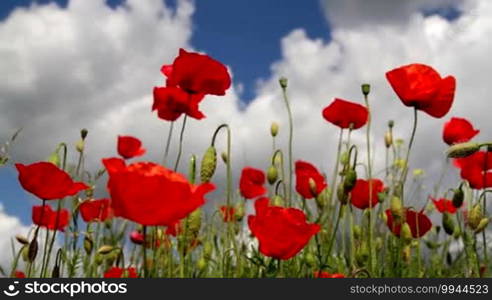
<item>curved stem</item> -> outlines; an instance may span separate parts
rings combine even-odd
[[[144,225],[143,228],[143,241],[142,245],[143,249],[142,248],[143,256],[143,262],[144,278],[147,278],[148,274],[147,263],[147,250],[146,252],[147,244],[147,226]]]
[[[339,163],[341,152],[343,133],[343,128],[340,129],[339,138],[337,152],[334,171],[332,177],[331,187],[331,191],[329,195],[329,199],[328,201],[329,205],[333,207],[334,203],[333,202],[333,196],[336,190],[336,185],[339,168]]]
[[[227,160],[226,165],[227,171],[226,169],[227,175],[227,181],[226,186],[227,184],[226,193],[226,205],[229,206],[231,202],[232,196],[232,178],[231,157],[232,153],[231,152],[231,130],[229,125],[227,124],[221,124],[214,132],[211,145],[215,146],[216,137],[221,129],[226,128],[227,132]]]
[[[169,152],[174,126],[174,121],[172,121],[169,126],[169,130],[166,142],[165,150],[163,158],[162,163],[164,166],[166,165]]]
[[[341,204],[340,203],[339,210],[335,225],[330,242],[329,241],[329,246],[327,256],[327,260],[331,253],[338,228],[343,210],[343,205]]]
[[[405,160],[405,166],[404,170],[400,179],[401,189],[401,194],[402,204],[404,204],[404,184],[407,178],[408,172],[408,168],[410,153],[414,142],[416,131],[418,118],[418,112],[416,108],[414,110],[414,118],[413,127],[409,144]]]
[[[293,182],[292,183],[293,174],[293,159],[292,155],[293,139],[293,121],[292,114],[289,101],[287,95],[286,87],[282,87],[282,91],[284,100],[288,114],[289,122],[289,143],[288,147],[289,165],[289,175],[288,196],[288,206],[291,206],[292,198],[292,188]]]
[[[174,171],[177,171],[181,157],[182,153],[183,142],[185,127],[186,127],[187,115],[185,115],[182,123],[182,127],[180,133],[179,143],[178,154],[175,164],[174,169]]]

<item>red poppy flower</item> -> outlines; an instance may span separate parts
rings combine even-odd
[[[85,222],[98,221],[103,222],[113,217],[113,213],[112,209],[110,205],[110,199],[101,199],[99,200],[95,200],[85,201],[80,204],[79,209],[82,217]]]
[[[185,217],[199,207],[205,203],[204,195],[216,188],[210,183],[198,185],[190,184],[184,176],[152,162],[140,162],[131,164],[127,166],[124,160],[117,158],[110,158],[102,160],[109,174],[108,187],[111,198],[111,203],[115,216],[119,216],[133,221],[143,225],[156,226],[169,226]]]
[[[419,110],[421,110],[436,118],[440,118],[447,114],[452,105],[454,98],[456,83],[454,76],[448,76],[442,79],[439,73],[429,66],[421,64],[411,64],[397,68],[386,73],[386,77],[397,95],[406,106],[414,107]]]
[[[303,198],[308,199],[316,197],[319,194],[327,187],[327,185],[323,176],[317,169],[315,166],[307,162],[299,160],[295,162],[296,184],[296,190]],[[310,185],[310,179],[312,179],[316,186],[316,193],[314,194],[312,189]]]
[[[206,55],[190,52],[180,48],[179,55],[174,61],[171,69],[163,70],[164,73],[169,73],[168,78],[168,85],[173,86],[178,86],[189,94],[201,94],[224,95],[226,90],[231,86],[231,79],[227,69],[223,64]]]
[[[270,206],[268,197],[256,200],[255,205],[256,215],[250,215],[248,218],[248,224],[252,234],[259,240],[259,251],[264,255],[278,259],[287,260],[299,253],[307,244],[313,235],[319,232],[320,228],[319,224],[310,224],[306,222],[306,217],[303,211],[293,208],[287,208],[275,206]]]
[[[222,216],[224,222],[234,222],[235,220],[235,208],[232,206],[225,206],[225,205],[220,207],[220,212]]]
[[[433,202],[436,209],[441,213],[445,213],[445,212],[453,214],[456,213],[457,209],[453,204],[454,203],[450,200],[444,198],[436,199],[431,197],[431,199]]]
[[[453,164],[461,170],[460,175],[463,180],[467,180],[473,189],[481,189],[485,188],[492,187],[492,153],[484,151],[479,151],[467,157],[454,159]]]
[[[51,230],[55,230],[64,231],[64,228],[68,225],[69,221],[70,215],[69,211],[65,209],[61,209],[59,212],[52,210],[51,206],[47,205],[42,206],[33,206],[32,211],[32,220],[34,224]]]
[[[50,200],[59,199],[77,194],[80,191],[89,188],[87,185],[81,182],[74,182],[68,174],[53,164],[48,162],[38,162],[30,165],[16,164],[15,165],[19,173],[19,180],[23,188],[27,191],[44,200]]]
[[[128,268],[111,267],[111,268],[107,270],[104,274],[104,278],[136,278],[138,277],[136,269],[132,267]]]
[[[357,103],[352,102],[341,99],[335,98],[333,102],[330,105],[323,109],[322,114],[325,120],[341,128],[346,129],[352,125],[352,129],[356,129],[360,128],[366,124],[368,120],[368,111],[366,107]]]
[[[144,243],[144,234],[137,230],[135,230],[131,232],[129,238],[130,236],[130,240],[134,243],[140,245]]]
[[[154,99],[152,111],[157,110],[158,116],[160,118],[169,121],[174,121],[180,117],[183,113],[191,117],[200,120],[206,116],[199,110],[199,105],[205,94],[189,94],[177,87],[154,87],[153,93]]]
[[[416,212],[410,209],[406,209],[405,220],[408,224],[411,230],[412,236],[415,238],[419,238],[425,235],[432,227],[432,222],[424,213],[420,212]],[[393,222],[393,215],[390,209],[388,209],[385,211],[387,218],[387,225],[394,235],[398,236],[400,235],[401,225],[403,222],[403,220],[399,222]]]
[[[345,275],[340,273],[335,273],[331,274],[325,271],[317,271],[313,273],[314,278],[345,278]]]
[[[382,181],[378,179],[371,179],[370,181],[361,179],[358,179],[355,184],[354,188],[350,191],[351,197],[351,201],[352,205],[360,209],[366,209],[371,207],[375,207],[379,202],[378,194],[384,191],[384,185]],[[372,192],[372,197],[370,194],[370,188]],[[371,181],[371,188],[369,185]]]
[[[134,137],[130,136],[118,136],[117,150],[119,155],[126,159],[128,159],[143,155],[146,151],[142,146],[142,142],[138,139]]]
[[[263,185],[265,184],[265,173],[261,170],[249,167],[245,167],[242,171],[240,179],[240,191],[243,197],[247,199],[252,199],[263,195],[267,192]]]
[[[463,143],[469,141],[480,132],[480,130],[476,130],[471,123],[467,120],[463,118],[458,118],[454,117],[444,124],[443,133],[443,138],[444,142],[450,145],[458,143]]]
[[[13,277],[16,278],[26,278],[26,276],[24,272],[17,270],[15,272],[14,270]]]

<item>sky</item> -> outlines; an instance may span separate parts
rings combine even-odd
[[[89,130],[86,164],[89,171],[100,169],[100,158],[115,155],[116,136],[129,134],[139,137],[148,151],[142,159],[160,161],[169,124],[150,113],[153,86],[163,85],[160,65],[172,62],[180,47],[206,53],[226,64],[233,76],[233,86],[224,97],[208,96],[200,107],[208,117],[201,121],[190,120],[185,137],[185,158],[194,153],[200,156],[210,142],[211,133],[223,122],[230,124],[233,132],[234,176],[236,180],[243,165],[266,169],[271,152],[270,122],[280,123],[279,145],[286,146],[287,120],[277,80],[282,75],[289,78],[289,95],[293,109],[295,129],[294,158],[310,160],[325,171],[332,168],[338,130],[321,119],[321,110],[335,97],[361,102],[360,83],[372,84],[370,99],[376,121],[372,133],[376,149],[380,149],[387,120],[396,120],[395,134],[407,140],[412,122],[412,112],[401,104],[385,80],[384,72],[415,61],[432,65],[443,75],[453,74],[458,80],[456,99],[451,112],[441,120],[420,113],[418,134],[411,160],[411,168],[425,168],[430,181],[435,181],[442,167],[446,147],[441,141],[442,124],[452,116],[470,118],[481,131],[479,140],[492,136],[492,129],[484,111],[490,110],[488,75],[492,69],[492,62],[486,58],[492,50],[492,41],[482,37],[492,34],[492,3],[487,0],[437,0],[433,1],[349,0],[276,1],[178,0],[174,1],[148,0],[105,1],[101,0],[17,1],[0,1],[0,144],[18,128],[24,129],[12,148],[12,162],[29,163],[45,159],[61,141],[71,145],[69,159],[75,159],[74,145],[82,127]],[[25,231],[30,226],[30,207],[39,202],[20,188],[15,169],[10,165],[0,168],[0,225],[0,234]],[[363,146],[364,132],[355,132],[353,140]],[[383,152],[375,152],[376,166],[382,167]],[[217,180],[223,178],[224,168],[219,166]],[[447,177],[451,183],[457,178],[453,172]],[[219,152],[224,149],[223,141],[218,141]],[[0,243],[0,251],[7,246]]]

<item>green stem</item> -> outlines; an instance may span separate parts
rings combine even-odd
[[[169,126],[169,130],[166,142],[165,150],[164,155],[162,162],[163,165],[165,166],[167,163],[168,156],[170,148],[173,133],[174,125],[174,121],[172,121]]]
[[[180,133],[179,143],[178,154],[175,164],[174,169],[174,171],[177,171],[181,157],[182,154],[183,142],[185,127],[186,127],[187,115],[185,115],[182,123],[182,127]]]
[[[400,179],[401,190],[401,194],[402,204],[404,204],[404,185],[407,178],[409,167],[408,169],[410,153],[413,145],[416,133],[418,118],[418,112],[416,108],[414,110],[414,118],[413,127],[409,144],[405,160],[405,166]]]
[[[337,232],[341,217],[343,210],[343,205],[341,204],[340,203],[339,210],[335,225],[332,235],[331,239],[330,239],[328,251],[327,256],[327,260],[331,254],[332,249],[333,247]]]
[[[370,273],[374,274],[375,262],[374,258],[373,239],[373,225],[374,227],[372,208],[373,208],[372,204],[372,200],[373,195],[372,190],[372,172],[371,149],[370,133],[371,127],[371,121],[372,117],[367,93],[364,96],[365,103],[368,111],[368,120],[366,129],[367,157],[368,176],[369,188],[369,211],[368,218],[369,216],[368,228],[369,232],[368,236],[369,258],[369,267]]]
[[[283,97],[286,107],[288,113],[289,123],[289,143],[288,147],[289,165],[289,174],[288,203],[288,207],[292,205],[292,196],[293,174],[293,157],[292,153],[293,141],[293,119],[291,110],[290,105],[287,94],[286,87],[282,87],[282,91]]]
[[[343,133],[343,128],[340,129],[338,144],[337,149],[337,153],[335,163],[334,171],[332,176],[331,189],[329,196],[328,202],[330,207],[334,207],[334,202],[333,197],[336,191],[336,185],[339,168],[339,162],[341,154],[342,143]]]
[[[226,186],[227,184],[226,193],[226,205],[229,206],[231,202],[232,198],[232,176],[231,157],[232,153],[231,152],[231,133],[230,126],[227,124],[221,124],[216,130],[214,133],[212,140],[212,146],[215,146],[215,141],[217,136],[219,132],[222,128],[226,128],[227,132],[227,160],[226,165],[227,171],[226,169],[227,175],[227,181]]]
[[[148,274],[147,259],[147,249],[146,251],[147,245],[147,226],[144,225],[143,228],[143,245],[142,243],[143,250],[142,248],[143,256],[143,262],[144,278],[147,278]]]

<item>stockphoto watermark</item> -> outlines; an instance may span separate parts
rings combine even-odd
[[[106,281],[96,282],[87,282],[83,281],[77,282],[40,282],[35,280],[33,281],[14,281],[5,288],[3,290],[3,294],[10,297],[14,297],[19,295],[40,294],[61,294],[73,297],[80,294],[86,295],[95,294],[127,294],[127,283],[105,282]]]

